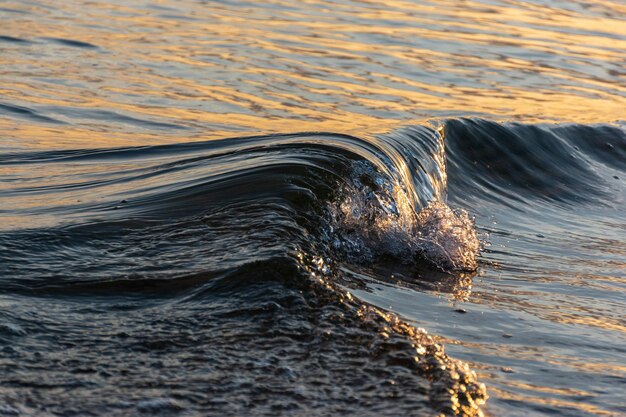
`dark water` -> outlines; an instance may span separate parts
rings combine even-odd
[[[624,7],[620,2],[386,2],[224,2],[88,3],[69,1],[0,3],[0,415],[201,415],[396,416],[401,415],[624,416],[626,304],[626,129],[622,118],[626,101]]]

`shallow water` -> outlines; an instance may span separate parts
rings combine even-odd
[[[518,1],[262,2],[90,2],[64,0],[57,2],[5,2],[0,5],[0,380],[0,415],[118,415],[161,413],[167,415],[436,415],[625,415],[626,247],[626,124],[626,7],[619,1]]]

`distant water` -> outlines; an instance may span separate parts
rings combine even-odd
[[[311,416],[485,415],[496,416],[616,416],[626,414],[626,216],[626,5],[616,1],[486,1],[192,2],[19,2],[0,3],[0,416],[138,415]]]

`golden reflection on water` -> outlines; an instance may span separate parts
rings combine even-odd
[[[511,412],[510,408],[501,409],[502,403],[515,404],[529,404],[536,408],[541,408],[543,404],[557,410],[576,410],[587,415],[615,415],[608,405],[597,405],[591,400],[599,395],[591,386],[586,390],[569,387],[567,381],[552,379],[549,386],[539,383],[524,382],[531,372],[543,372],[539,370],[530,371],[525,369],[525,365],[510,367],[498,367],[481,363],[469,363],[476,371],[480,379],[487,384],[491,398],[497,398],[499,404],[493,404],[487,409],[488,415],[506,415]],[[561,373],[575,373],[577,379],[584,379],[586,375],[602,375],[606,378],[621,379],[626,373],[626,367],[613,363],[602,363],[605,359],[556,354],[552,348],[517,344],[484,342],[480,343],[441,338],[441,342],[448,345],[460,344],[483,356],[490,356],[490,362],[496,362],[499,357],[503,363],[510,363],[513,357],[516,364],[533,364],[539,360],[545,372],[550,365]]]
[[[512,1],[488,2],[443,0],[417,3],[405,1],[341,3],[317,0],[299,3],[277,1],[244,4],[160,1],[138,6],[68,0],[49,4],[9,2],[2,7],[13,12],[0,12],[3,35],[30,42],[1,42],[0,94],[3,103],[24,108],[63,124],[0,110],[1,146],[6,147],[93,147],[150,144],[275,132],[320,131],[373,134],[400,124],[453,116],[477,116],[528,121],[612,122],[623,118],[626,105],[626,81],[623,67],[626,57],[626,27],[621,19],[625,6],[606,1],[583,7],[574,1],[570,9]],[[86,42],[95,48],[69,45],[58,40]],[[94,114],[84,110],[108,111],[115,114]]]
[[[577,401],[573,400],[569,401],[561,398],[555,398],[544,396],[524,394],[523,391],[517,392],[513,392],[496,388],[491,388],[490,392],[502,399],[510,402],[531,403],[539,406],[544,405],[564,409],[573,409],[588,415],[607,416],[615,416],[615,414],[611,411],[606,410],[601,407],[586,403],[582,401]],[[526,387],[529,388],[536,388],[534,387]]]

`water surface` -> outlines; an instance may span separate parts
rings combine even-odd
[[[267,2],[229,1],[90,2],[5,2],[0,5],[0,380],[0,415],[118,415],[161,413],[167,415],[372,415],[615,416],[625,414],[626,223],[623,216],[626,199],[626,7],[619,1],[409,1]]]

